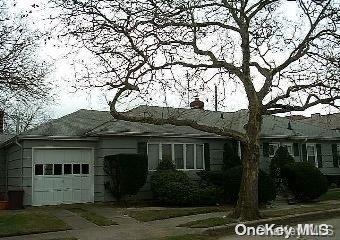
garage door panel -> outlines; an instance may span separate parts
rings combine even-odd
[[[71,189],[67,189],[65,190],[64,188],[63,195],[63,199],[64,203],[72,203],[73,201],[73,190]]]
[[[81,187],[81,177],[77,176],[75,176],[72,180],[72,188],[75,189],[79,189],[80,191]]]
[[[63,191],[61,190],[54,190],[53,193],[53,199],[56,204],[60,204],[63,203]]]
[[[93,188],[94,190],[93,163],[93,157],[92,150],[88,149],[34,149],[33,155],[34,163],[32,164],[43,164],[44,170],[37,173],[33,179],[33,197],[32,195],[33,205],[46,205],[66,203],[72,203],[93,202],[94,198]],[[79,170],[79,166],[85,166],[84,171]],[[51,171],[51,165],[46,166],[46,164],[52,164],[54,171]],[[65,165],[69,170],[65,171]],[[77,170],[70,171],[70,169],[75,169]],[[76,165],[76,169],[72,167]],[[45,175],[47,174],[53,174],[51,175]]]
[[[84,190],[92,188],[91,187],[91,182],[89,177],[82,177],[82,184],[81,189],[85,189]]]
[[[64,187],[64,181],[62,177],[58,177],[60,178],[55,178],[53,184],[53,188],[54,190],[58,190],[62,191]]]
[[[70,189],[72,189],[72,177],[66,176],[68,177],[64,177],[64,181],[63,186],[65,190]]]

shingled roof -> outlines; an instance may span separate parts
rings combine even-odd
[[[11,139],[15,137],[15,135],[11,134],[0,134],[0,144],[4,143]]]
[[[131,122],[113,119],[109,112],[82,109],[34,128],[22,134],[24,136],[49,136],[80,137],[109,135],[130,135],[179,136],[222,137],[217,135],[197,130],[187,126],[157,125],[135,122]],[[248,118],[248,110],[241,110],[234,112],[218,112],[199,109],[190,109],[165,107],[147,106],[143,105],[126,112],[126,114],[137,116],[145,116],[162,118],[175,117],[179,119],[190,119],[195,120],[200,124],[229,129],[243,133],[245,132],[244,127]],[[264,116],[261,135],[263,137],[294,137],[323,138],[339,138],[340,134],[332,130],[299,121],[291,121],[292,130],[288,129],[289,119],[275,116]]]
[[[340,113],[335,113],[333,114],[322,115],[320,114],[312,114],[312,116],[310,117],[306,117],[300,121],[317,126],[321,126],[325,128],[332,129],[336,129],[340,130]]]

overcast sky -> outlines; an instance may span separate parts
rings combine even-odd
[[[54,68],[49,77],[56,85],[56,105],[51,107],[54,117],[58,117],[75,111],[82,108],[89,109],[104,110],[108,110],[108,105],[103,94],[99,89],[88,91],[79,91],[75,92],[71,84],[74,79],[74,72],[71,66],[71,60],[64,56],[69,49],[58,42],[49,42],[46,46],[43,43],[39,53],[42,58],[48,61],[52,61],[54,64]],[[42,29],[42,30],[47,29],[48,25],[44,18],[50,15],[44,4],[45,0],[17,0],[16,10],[25,11],[33,11],[31,14],[33,21],[32,27]],[[243,109],[247,107],[247,102],[245,98],[240,98],[240,95],[237,90],[236,92],[230,94],[227,100],[228,104],[223,110],[228,111],[235,111],[239,109]],[[331,110],[327,107],[315,107],[303,113],[305,115],[309,115],[314,112],[328,113]],[[213,110],[212,100],[214,96],[209,96],[204,99],[210,99],[208,106],[209,110]],[[291,2],[289,11],[294,13],[294,2]],[[31,5],[35,3],[40,6],[37,8],[32,8]],[[169,101],[176,101],[176,99],[172,99]]]

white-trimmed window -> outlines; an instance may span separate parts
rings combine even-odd
[[[293,145],[289,143],[283,143],[282,146],[286,147],[288,152],[291,156],[294,156],[293,147]]]
[[[184,143],[148,143],[148,164],[149,170],[156,170],[157,167],[160,161],[164,159],[168,159],[172,160],[176,167],[176,169],[183,170],[205,170],[204,159],[204,144]]]
[[[276,152],[278,149],[280,145],[279,143],[269,143],[269,150],[268,148],[269,153],[269,157],[272,158],[274,157]]]
[[[311,164],[317,167],[318,167],[317,156],[316,145],[314,144],[308,144],[306,145],[307,155],[307,161]]]

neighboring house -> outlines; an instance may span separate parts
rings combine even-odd
[[[232,142],[240,155],[242,154],[239,142],[218,135],[200,131],[187,126],[157,125],[117,120],[113,119],[109,112],[105,112],[89,110],[80,110],[37,127],[18,136],[7,136],[0,145],[1,154],[0,163],[0,169],[5,172],[0,180],[1,191],[21,189],[25,191],[24,204],[37,206],[54,204],[102,201],[108,201],[112,200],[111,194],[105,190],[104,185],[106,178],[103,168],[103,160],[105,156],[114,154],[125,153],[147,153],[149,170],[155,170],[160,159],[167,157],[172,158],[177,168],[186,171],[194,176],[197,171],[206,170],[219,170],[223,162],[224,144]],[[262,128],[261,158],[260,162],[261,168],[268,170],[271,158],[280,145],[285,145],[297,161],[307,161],[321,169],[325,174],[335,176],[340,175],[337,153],[333,151],[340,142],[340,135],[334,131],[295,121],[290,122],[288,119],[274,116],[265,116]],[[248,115],[246,109],[235,112],[217,112],[200,109],[182,109],[141,106],[126,112],[135,116],[173,117],[196,120],[200,123],[243,132]],[[137,197],[142,198],[151,197],[150,188],[148,182],[141,190]]]
[[[307,123],[312,124],[317,126],[321,126],[327,128],[335,130],[340,130],[340,113],[336,113],[332,114],[322,115],[318,113],[319,114],[312,114],[311,117],[307,117],[301,118],[301,121]]]

